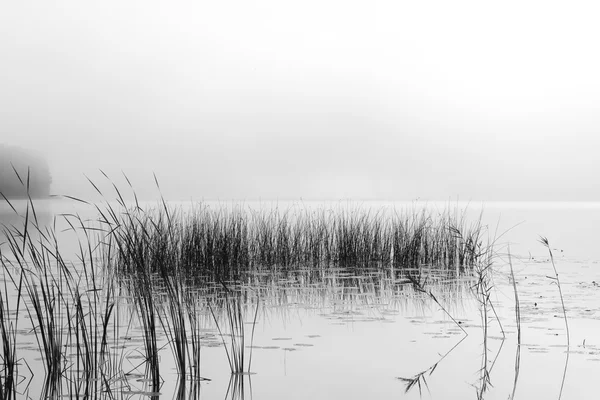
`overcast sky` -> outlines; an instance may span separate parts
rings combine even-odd
[[[482,1],[220,0],[168,1],[25,1],[3,2],[0,14],[0,143],[35,149],[45,154],[52,170],[55,193],[86,195],[84,173],[96,179],[100,168],[116,178],[123,169],[145,197],[155,171],[168,198],[223,199],[320,198],[466,200],[599,200],[600,56],[598,49],[600,6],[593,2],[511,1],[493,2]]]

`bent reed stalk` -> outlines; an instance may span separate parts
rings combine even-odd
[[[540,236],[539,241],[542,244],[546,247],[549,253],[551,262],[555,275],[554,277],[548,277],[556,282],[559,292],[565,325],[566,334],[567,342],[567,348],[565,362],[558,399],[561,400],[563,391],[566,378],[569,360],[570,352],[570,337],[569,328],[564,299],[560,282],[559,275],[557,271],[551,247],[550,247],[548,239],[546,237]]]
[[[567,342],[567,349],[570,345],[570,338],[568,322],[565,305],[564,303],[564,299],[558,273],[556,268],[552,251],[550,247],[548,239],[545,237],[540,236],[539,241],[542,244],[546,247],[549,253],[551,262],[555,275],[554,277],[548,277],[556,282],[559,292],[565,325]]]
[[[465,336],[469,336],[467,332],[463,327],[439,301],[436,297],[431,290],[426,289],[426,280],[421,279],[420,275],[411,274],[409,271],[406,276],[408,280],[411,284],[414,290],[418,292],[426,295],[437,304],[440,308],[452,321],[457,327],[461,329]]]

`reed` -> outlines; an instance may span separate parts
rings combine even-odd
[[[203,380],[200,374],[201,350],[201,319],[197,316],[201,310],[198,297],[192,292],[188,292],[184,297],[185,312],[186,312],[188,320],[189,332],[188,336],[189,340],[189,349],[188,353],[189,363],[188,362],[189,376],[190,380],[195,382]]]
[[[152,386],[150,393],[156,393],[161,384],[159,359],[161,326],[175,360],[180,377],[200,382],[201,323],[198,313],[208,307],[222,339],[232,375],[248,374],[252,367],[252,345],[261,295],[256,295],[253,313],[250,301],[238,290],[226,286],[217,301],[209,302],[188,290],[190,283],[241,282],[247,272],[263,271],[274,277],[279,273],[290,274],[303,270],[322,275],[327,268],[340,266],[358,270],[416,270],[435,265],[451,272],[473,267],[485,254],[480,238],[483,230],[480,223],[467,226],[463,214],[447,212],[435,214],[425,210],[409,212],[343,207],[331,210],[302,208],[248,210],[241,205],[214,209],[200,203],[188,211],[169,207],[162,197],[158,207],[143,209],[135,198],[135,205],[128,204],[115,184],[116,204],[92,205],[99,215],[93,226],[77,215],[65,215],[64,220],[79,239],[79,252],[74,259],[64,259],[56,234],[56,219],[52,228],[39,225],[34,202],[29,199],[21,227],[6,227],[6,245],[11,257],[0,257],[5,275],[11,271],[10,279],[17,294],[16,313],[10,308],[7,286],[0,298],[0,333],[2,337],[2,395],[14,392],[18,368],[16,338],[19,309],[24,307],[35,336],[46,374],[42,397],[100,398],[117,396],[115,388],[122,384],[124,354],[111,351],[119,345],[119,291],[128,288],[133,300],[132,318],[143,328],[143,363]],[[465,332],[420,279],[413,282],[414,287],[426,294]],[[245,319],[253,318],[251,332]],[[100,188],[90,181],[99,194]]]
[[[106,392],[110,392],[110,381],[114,375],[114,371],[118,368],[110,354],[111,347],[109,341],[110,328],[116,301],[114,280],[109,271],[99,270],[97,264],[100,260],[102,267],[106,259],[101,257],[110,257],[112,250],[112,243],[104,243],[103,252],[97,253],[98,247],[91,245],[95,242],[92,236],[96,232],[93,227],[86,226],[85,222],[78,216],[74,216],[74,221],[70,225],[73,230],[84,235],[83,241],[80,241],[78,258],[80,267],[76,268],[65,263],[61,264],[62,274],[66,277],[63,297],[72,304],[74,311],[68,317],[68,339],[70,343],[76,350],[75,356],[77,373],[73,377],[72,393],[84,396],[89,396],[102,390]],[[97,261],[98,254],[101,258]]]
[[[3,294],[0,294],[0,334],[2,345],[2,350],[0,354],[0,399],[4,399],[8,400],[16,398],[17,393],[16,388],[18,380],[18,365],[17,342],[18,319],[21,302],[22,281],[22,275],[19,276],[18,284],[16,284],[14,279],[5,265],[0,251],[0,259],[2,259],[4,289]],[[16,295],[17,299],[14,311],[10,306],[8,279],[15,285],[17,289]],[[13,311],[14,319],[10,317]]]
[[[189,355],[188,342],[188,332],[186,320],[186,312],[184,300],[184,289],[182,283],[177,277],[167,277],[163,280],[166,291],[166,298],[163,302],[163,312],[158,314],[160,323],[173,353],[178,373],[185,378],[187,371],[188,353]]]
[[[560,282],[559,275],[557,271],[552,251],[547,238],[540,236],[539,242],[544,245],[547,249],[549,253],[551,262],[554,271],[555,277],[548,277],[555,281],[557,285],[562,308],[565,326],[567,343],[567,349],[570,345],[570,338],[568,321],[566,311],[562,289]]]
[[[570,337],[569,328],[564,299],[560,282],[559,275],[557,271],[551,247],[547,238],[540,236],[539,242],[544,245],[547,249],[549,253],[551,262],[555,276],[553,277],[548,277],[556,282],[558,288],[563,314],[565,325],[567,344],[567,348],[565,362],[559,395],[558,398],[561,399],[564,387],[567,372],[570,353]]]
[[[5,269],[9,267],[20,274],[18,302],[23,302],[40,352],[45,372],[44,383],[42,387],[43,396],[52,397],[61,396],[61,380],[70,366],[66,354],[66,349],[71,333],[69,321],[70,311],[69,298],[64,295],[67,283],[73,276],[63,273],[68,269],[60,254],[57,240],[53,230],[49,228],[43,229],[39,224],[33,201],[29,198],[27,203],[22,227],[5,228],[5,236],[10,254],[3,261]]]
[[[89,396],[100,391],[98,384],[109,349],[107,337],[114,302],[113,287],[109,280],[97,281],[95,259],[90,232],[81,219],[76,216],[75,222],[68,222],[73,230],[78,222],[82,231],[85,235],[84,242],[80,242],[80,253],[77,257],[81,265],[78,269],[62,258],[54,231],[50,229],[42,231],[38,225],[33,204],[29,202],[23,228],[13,228],[6,236],[10,251],[10,262],[4,259],[5,272],[9,266],[19,271],[20,279],[18,290],[17,305],[24,302],[44,363],[46,374],[44,389],[46,395],[51,397],[61,394],[61,380],[66,379],[70,393],[76,396]],[[31,208],[32,219],[26,218]]]
[[[408,378],[404,377],[397,377],[396,379],[403,381],[405,384],[405,393],[407,393],[413,389],[413,388],[417,387],[419,391],[419,395],[422,396],[422,388],[424,387],[428,389],[428,385],[427,378],[432,376],[432,375],[436,370],[439,364],[443,362],[445,358],[455,350],[466,338],[464,335],[457,343],[444,354],[439,356],[440,357],[436,362],[426,369]]]
[[[246,397],[245,383],[245,379],[248,379],[248,393],[250,398],[252,398],[252,389],[251,376],[244,376],[237,374],[231,375],[227,391],[225,397],[226,400],[244,400]]]
[[[503,339],[506,336],[500,319],[491,300],[491,294],[494,288],[493,280],[492,276],[493,272],[493,263],[491,259],[475,267],[474,276],[475,274],[475,284],[471,287],[480,306],[480,313],[482,322],[484,339],[487,338],[489,323],[492,318],[489,312],[493,313],[493,319],[495,319],[500,329]]]
[[[179,274],[201,276],[214,281],[236,279],[245,271],[283,269],[304,265],[323,266],[345,266],[365,268],[375,265],[393,265],[398,268],[418,268],[423,265],[436,265],[448,268],[471,268],[488,250],[480,245],[484,229],[479,221],[468,226],[463,216],[453,215],[449,212],[433,215],[425,210],[411,214],[381,209],[374,212],[367,209],[305,210],[292,208],[282,212],[278,210],[244,210],[240,207],[212,209],[205,205],[194,206],[191,211],[173,210],[164,205],[145,211],[138,207],[127,209],[121,216],[111,211],[103,214],[112,216],[111,233],[119,246],[128,249],[118,255],[123,259],[118,263],[121,273],[130,273],[139,268],[149,268],[152,273],[173,275],[176,269]],[[141,265],[134,261],[141,256],[148,257],[149,263]]]
[[[200,381],[193,380],[189,382],[184,379],[182,380],[180,379],[177,386],[174,397],[174,400],[200,400],[202,396],[201,395],[201,385]]]
[[[63,347],[65,336],[63,329],[66,319],[66,310],[61,292],[64,283],[61,275],[55,276],[52,272],[54,263],[61,263],[61,259],[56,257],[49,247],[43,244],[38,246],[28,231],[26,225],[22,231],[8,237],[8,241],[15,264],[19,268],[23,281],[23,288],[30,302],[25,302],[29,319],[34,330],[38,346],[43,357],[48,382],[57,383],[64,369]],[[20,248],[19,239],[22,239],[23,247]],[[38,225],[33,226],[39,230]],[[27,217],[25,223],[28,224]]]
[[[520,304],[517,287],[514,272],[510,250],[510,247],[508,247],[508,256],[510,271],[510,279],[512,283],[513,287],[514,296],[515,304],[515,318],[517,329],[517,341],[519,347],[521,343],[521,323]]]
[[[250,340],[250,349],[247,366],[245,360],[246,356],[245,333],[244,312],[243,301],[240,293],[234,293],[223,283],[225,291],[224,302],[222,310],[225,315],[226,322],[228,329],[229,343],[225,343],[225,336],[217,315],[213,306],[209,304],[210,311],[222,340],[226,353],[230,368],[232,374],[242,374],[251,372],[252,352],[252,345],[254,337],[254,330],[257,318],[259,305],[257,301],[254,316]]]
[[[426,295],[437,304],[444,313],[452,320],[455,325],[461,329],[463,333],[467,336],[468,334],[461,324],[453,317],[450,313],[440,302],[430,289],[426,288],[427,283],[426,279],[423,279],[420,274],[418,275],[410,273],[407,273],[406,277],[412,285],[413,289],[418,292]]]
[[[150,380],[153,391],[158,391],[161,381],[159,363],[159,348],[157,336],[157,323],[156,306],[154,300],[154,296],[153,285],[150,276],[142,274],[135,279],[135,284],[134,294],[136,309],[143,328],[143,338],[145,355],[146,373]]]
[[[514,295],[515,301],[515,318],[517,329],[517,342],[515,358],[515,372],[512,392],[510,396],[511,400],[515,398],[516,389],[520,371],[520,360],[521,338],[521,325],[520,304],[513,267],[511,254],[510,251],[510,245],[508,248],[508,256],[510,269],[511,279],[513,286]]]
[[[495,252],[490,251],[485,253],[485,257],[480,258],[474,269],[475,282],[471,287],[479,306],[482,329],[482,347],[481,366],[479,370],[479,378],[477,384],[472,385],[476,388],[476,398],[483,399],[485,394],[492,385],[491,380],[491,372],[502,349],[506,335],[499,317],[492,302],[491,295],[495,288],[494,283],[494,258],[498,256]],[[490,322],[495,319],[502,334],[502,341],[500,347],[493,360],[490,360],[488,342]]]

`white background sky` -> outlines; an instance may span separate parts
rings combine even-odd
[[[600,200],[598,137],[600,130],[600,53],[598,49],[600,7],[596,2],[508,1],[497,2],[479,1],[222,0],[168,1],[27,1],[3,2],[0,13],[0,143],[35,149],[45,154],[51,167],[55,193],[83,195],[88,188],[83,173],[96,177],[99,167],[115,178],[123,169],[144,196],[155,171],[168,197],[206,199],[302,198],[513,200]]]

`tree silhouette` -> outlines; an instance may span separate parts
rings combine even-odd
[[[52,179],[46,160],[41,156],[34,153],[28,150],[13,146],[9,146],[0,144],[0,192],[7,198],[27,198],[28,194],[33,198],[41,198],[49,196]]]

